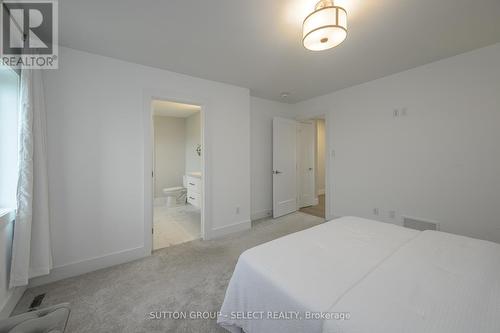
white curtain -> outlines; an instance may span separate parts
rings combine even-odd
[[[17,191],[17,208],[12,249],[12,257],[10,277],[10,287],[14,287],[27,285],[30,278],[48,274],[52,266],[52,258],[50,236],[48,190],[47,156],[46,133],[46,114],[43,93],[42,70],[22,69],[21,74],[20,105],[19,116],[19,167]]]

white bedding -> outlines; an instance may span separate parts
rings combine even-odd
[[[354,217],[344,217],[270,242],[248,250],[240,256],[227,290],[218,323],[232,332],[241,332],[242,327],[246,333],[313,332],[322,332],[323,320],[293,320],[295,310],[302,317],[308,312],[327,312],[351,288],[390,255],[419,234],[420,232],[392,225]],[[269,311],[287,313],[292,319],[268,319],[278,317],[282,314],[267,315]]]
[[[434,231],[424,231],[416,238],[402,247],[365,278],[333,307],[331,311],[347,311],[351,313],[351,320],[325,322],[324,332],[358,333],[362,332],[407,333],[441,333],[500,332],[500,244]]]
[[[500,332],[500,244],[433,231],[420,232],[388,224],[352,217],[345,217],[281,238],[246,251],[240,257],[228,287],[218,323],[232,332],[261,333],[297,332],[352,333],[439,333]],[[349,320],[304,320],[306,312],[349,313]],[[288,319],[269,319],[269,317],[279,318],[286,314]],[[280,312],[270,316],[269,312]]]

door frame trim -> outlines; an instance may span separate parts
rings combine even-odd
[[[210,101],[206,98],[200,97],[187,92],[178,92],[170,90],[152,89],[145,89],[143,92],[143,114],[144,136],[144,193],[144,255],[147,256],[151,255],[153,248],[153,233],[152,235],[153,221],[154,189],[154,177],[151,176],[154,169],[154,141],[153,114],[151,104],[153,100],[165,100],[180,103],[198,105],[201,107],[200,113],[201,121],[201,140],[202,150],[201,154],[202,188],[201,219],[201,237],[205,240],[211,239],[212,222],[210,218],[212,206],[210,193],[212,187],[210,173],[210,155],[211,143],[209,129],[207,125],[211,116],[210,109]]]
[[[317,137],[317,129],[315,126],[316,123],[312,120],[304,120],[302,121],[297,121],[297,203],[298,209],[305,207],[308,207],[312,205],[317,205],[318,201],[318,198],[316,194],[316,175],[317,163],[316,159]],[[304,125],[311,125],[313,128],[313,168],[312,172],[313,182],[313,195],[312,202],[308,203],[304,203],[303,199],[302,186],[302,171],[299,167],[303,166],[304,159],[302,147],[301,135]]]
[[[335,218],[334,211],[334,197],[333,192],[334,185],[333,181],[334,171],[334,148],[331,144],[333,141],[333,131],[332,127],[333,121],[333,112],[325,111],[312,114],[297,116],[296,121],[308,121],[319,118],[324,119],[325,123],[325,219],[328,221]]]

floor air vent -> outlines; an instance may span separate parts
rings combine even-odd
[[[408,217],[403,217],[403,223],[404,227],[422,231],[427,230],[439,230],[439,225],[438,223],[426,221],[419,219]]]
[[[35,297],[30,305],[29,311],[33,311],[38,309],[40,306],[45,296],[45,294],[40,294]]]

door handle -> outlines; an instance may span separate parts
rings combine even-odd
[[[308,168],[309,171],[312,171],[314,169],[312,168]]]
[[[282,173],[282,172],[278,170],[273,170],[273,174],[277,174],[275,175],[280,174]]]

